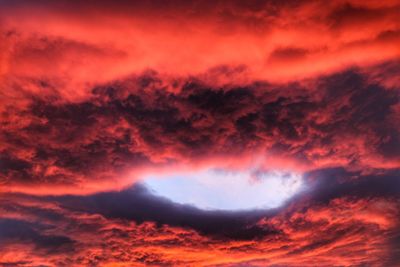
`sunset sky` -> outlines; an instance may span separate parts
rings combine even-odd
[[[34,267],[55,266],[217,266],[330,267],[335,266],[400,267],[400,0],[312,0],[302,1],[252,0],[248,1],[152,0],[134,1],[0,0],[0,266]]]

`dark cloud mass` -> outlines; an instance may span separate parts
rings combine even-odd
[[[400,41],[399,1],[193,1],[0,1],[0,266],[323,266],[349,266],[395,267],[400,265]],[[234,180],[236,174],[250,174],[252,188],[260,188],[265,174],[282,173],[282,185],[271,185],[264,197],[285,195],[279,186],[291,189],[290,175],[299,174],[301,187],[275,208],[234,210],[203,209],[165,197],[146,183],[146,178],[154,176],[173,180],[183,172],[184,181],[205,182],[196,188],[208,186],[204,170],[218,170],[213,182],[221,177]],[[236,191],[233,184],[223,184],[223,191],[245,203],[253,196]],[[188,195],[191,189],[176,182],[175,194]]]
[[[188,228],[192,228],[203,234],[210,235],[216,238],[251,239],[274,233],[274,229],[264,229],[255,225],[250,225],[250,223],[256,223],[262,216],[265,212],[260,211],[240,212],[210,211],[203,211],[195,207],[176,204],[167,199],[160,198],[156,197],[149,192],[147,188],[140,185],[135,185],[134,187],[118,192],[101,193],[85,197],[70,196],[64,197],[56,197],[55,200],[68,209],[83,211],[89,213],[101,214],[108,218],[119,218],[132,220],[138,223],[142,223],[148,221],[155,222],[158,226],[167,225]]]
[[[89,99],[80,103],[49,102],[36,98],[24,109],[11,108],[4,112],[2,139],[4,142],[2,156],[4,166],[2,178],[4,184],[23,183],[45,183],[66,185],[78,183],[82,179],[106,180],[110,175],[121,175],[123,171],[136,166],[156,166],[178,161],[182,156],[194,161],[200,158],[261,152],[280,157],[292,157],[301,164],[313,167],[335,165],[339,162],[345,162],[347,167],[362,168],[381,168],[387,165],[396,167],[399,157],[399,129],[395,122],[399,96],[397,90],[388,90],[377,83],[370,83],[367,77],[356,70],[350,70],[338,74],[322,77],[305,84],[292,83],[279,86],[268,84],[250,84],[239,87],[213,87],[198,80],[164,81],[157,74],[145,75],[93,89]],[[178,92],[170,92],[164,88],[176,85]],[[17,118],[25,124],[16,125],[11,122]]]
[[[256,254],[261,263],[276,262],[286,265],[296,261],[304,253],[310,254],[325,266],[326,257],[344,257],[349,265],[366,264],[375,265],[384,258],[391,264],[397,262],[398,252],[398,200],[399,190],[398,171],[365,176],[340,169],[322,169],[305,174],[311,186],[307,194],[297,195],[281,208],[272,210],[258,210],[239,212],[215,211],[204,211],[191,206],[180,205],[163,198],[152,195],[145,187],[139,185],[117,192],[108,192],[85,196],[78,196],[36,197],[20,194],[9,194],[4,196],[0,209],[7,218],[20,214],[18,219],[2,219],[0,237],[4,245],[20,240],[32,254],[37,256],[37,250],[48,255],[50,264],[100,264],[109,260],[139,262],[144,261],[145,264],[204,264],[205,258],[193,250],[194,255],[172,260],[165,251],[184,251],[183,246],[193,249],[215,249],[216,260],[220,257],[227,257],[231,252]],[[38,234],[38,231],[61,232],[60,236]],[[360,253],[360,248],[371,251],[369,257]],[[92,250],[99,243],[104,243],[100,251]],[[162,252],[150,251],[153,246],[160,248]],[[243,257],[237,264],[249,264]],[[314,265],[310,260],[304,259],[309,264]],[[135,246],[143,246],[139,251]],[[129,248],[129,244],[136,244]],[[318,229],[316,234],[313,229]]]

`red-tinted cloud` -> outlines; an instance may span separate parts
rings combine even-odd
[[[82,3],[67,1],[58,2],[44,1],[39,4],[11,1],[2,5],[2,30],[3,48],[2,73],[8,76],[45,77],[60,80],[67,96],[75,98],[81,94],[75,87],[85,87],[89,84],[112,80],[145,69],[155,69],[160,72],[175,75],[198,74],[218,65],[247,65],[250,78],[275,81],[290,80],[322,74],[352,66],[362,66],[399,58],[399,23],[397,17],[399,10],[398,1],[384,6],[356,1],[336,1],[328,4],[324,1],[289,3],[275,3],[264,1],[247,5],[239,2],[222,1],[206,4],[199,1],[179,1],[174,4],[166,4],[150,1],[146,4],[134,4],[123,1],[96,3]]]
[[[134,266],[138,265],[205,266],[394,266],[399,262],[399,227],[400,109],[399,95],[400,59],[400,1],[249,1],[141,1],[44,1],[34,2],[17,0],[0,2],[0,266]],[[177,171],[197,171],[205,168],[269,170],[291,170],[302,174],[306,189],[275,210],[233,212],[201,210],[156,197],[139,184],[144,174]]]
[[[317,175],[328,183],[322,200],[318,187],[305,197],[290,202],[287,206],[275,211],[251,211],[244,213],[231,213],[203,211],[187,206],[183,206],[155,197],[139,188],[119,192],[105,193],[83,197],[72,197],[39,198],[22,195],[6,195],[2,197],[0,224],[2,228],[0,235],[2,254],[0,262],[28,266],[39,264],[58,265],[96,265],[100,266],[115,265],[161,265],[196,266],[211,265],[234,266],[241,265],[258,266],[273,265],[296,266],[352,266],[362,264],[375,266],[394,266],[398,259],[398,202],[395,197],[398,192],[396,173],[388,173],[381,176],[360,177],[357,183],[339,181],[348,174],[335,170],[324,170]],[[381,180],[380,186],[370,185],[368,181],[374,183],[374,179]]]
[[[94,88],[88,98],[80,102],[67,102],[52,92],[53,102],[45,96],[31,96],[25,106],[9,106],[2,114],[2,161],[4,166],[1,175],[3,184],[11,189],[34,193],[46,193],[46,188],[52,188],[52,193],[99,191],[128,185],[139,178],[142,172],[184,168],[222,167],[233,168],[249,168],[256,160],[262,169],[286,168],[302,172],[314,168],[343,166],[353,169],[385,169],[398,168],[399,154],[398,102],[398,90],[388,89],[360,70],[355,69],[303,82],[281,85],[262,83],[251,83],[246,85],[217,87],[195,78],[189,79],[169,80],[157,74],[151,73]],[[52,86],[44,84],[45,89]]]

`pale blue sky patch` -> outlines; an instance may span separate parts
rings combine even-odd
[[[279,171],[258,172],[250,171],[229,171],[218,169],[209,169],[204,171],[167,174],[159,175],[149,175],[144,177],[143,182],[154,194],[165,197],[177,203],[184,204],[189,204],[204,209],[231,210],[262,209],[269,209],[278,207],[295,194],[304,188],[301,174]]]

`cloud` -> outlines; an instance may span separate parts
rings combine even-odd
[[[399,1],[253,1],[144,1],[0,1],[0,266],[146,266],[153,265],[178,266],[395,266],[399,258],[399,165],[400,159],[399,46],[400,40]],[[202,210],[195,207],[182,205],[155,196],[140,184],[146,175],[176,172],[197,173],[206,169],[222,169],[234,172],[295,172],[303,175],[308,191],[298,194],[277,209],[236,212]]]
[[[58,80],[66,98],[78,98],[94,84],[111,81],[143,70],[150,69],[173,75],[197,75],[220,65],[238,66],[243,65],[248,67],[248,76],[253,79],[280,82],[329,73],[353,66],[364,66],[391,60],[399,60],[399,27],[397,16],[399,5],[395,2],[390,5],[365,4],[358,1],[337,1],[327,4],[323,1],[288,3],[265,1],[245,5],[237,1],[218,1],[208,4],[197,1],[176,1],[173,5],[152,1],[141,4],[122,1],[112,2],[80,3],[73,1],[31,3],[26,1],[2,1],[2,37],[5,48],[3,52],[3,73],[8,77],[45,77]]]
[[[346,71],[297,83],[282,85],[255,82],[240,86],[215,87],[200,79],[184,79],[172,80],[153,72],[96,87],[84,101],[72,102],[63,100],[57,93],[53,95],[55,101],[49,101],[47,97],[36,95],[24,105],[11,106],[2,112],[2,119],[1,148],[3,169],[1,179],[13,190],[29,192],[32,184],[41,186],[43,191],[33,189],[37,193],[46,193],[47,188],[66,190],[71,193],[100,191],[104,188],[120,188],[139,179],[143,173],[156,170],[160,171],[177,168],[229,167],[248,168],[259,154],[262,169],[293,168],[303,172],[314,168],[346,166],[355,169],[384,169],[397,168],[399,155],[397,145],[399,141],[398,114],[398,91],[387,88],[370,76],[363,70],[351,69]],[[244,158],[241,163],[236,162],[237,154]]]
[[[73,252],[73,240],[65,236],[51,235],[43,235],[41,232],[47,229],[45,225],[35,224],[23,221],[10,219],[1,219],[0,224],[1,231],[0,234],[0,238],[2,245],[2,251],[10,243],[17,243],[32,242],[37,250],[43,249],[47,250],[47,253]]]
[[[151,221],[159,225],[166,225],[192,228],[201,233],[223,238],[244,239],[251,239],[269,234],[274,234],[274,229],[263,229],[256,226],[246,225],[250,221],[256,222],[261,216],[262,212],[241,212],[211,211],[204,211],[192,206],[182,205],[174,203],[167,199],[154,197],[145,187],[136,184],[134,187],[118,192],[113,192],[101,193],[84,197],[65,196],[52,198],[66,208],[74,210],[78,206],[78,210],[90,213],[98,213],[108,218],[121,218],[131,220],[140,223]]]
[[[190,206],[180,205],[153,195],[144,188],[139,186],[117,192],[108,192],[85,196],[36,197],[20,194],[2,195],[1,210],[2,226],[13,225],[12,232],[3,227],[1,238],[7,242],[0,260],[4,264],[30,259],[26,265],[44,264],[73,265],[135,264],[152,265],[218,265],[225,266],[256,265],[312,266],[317,263],[322,266],[364,264],[368,265],[381,264],[385,258],[388,264],[395,264],[398,244],[398,174],[392,172],[363,176],[337,169],[322,169],[308,174],[309,183],[318,183],[308,191],[298,196],[279,209],[268,211],[229,212],[203,211]],[[24,239],[25,249],[18,254],[10,250],[21,243]],[[75,248],[74,253],[59,253],[72,244]],[[30,243],[36,247],[29,248]]]

